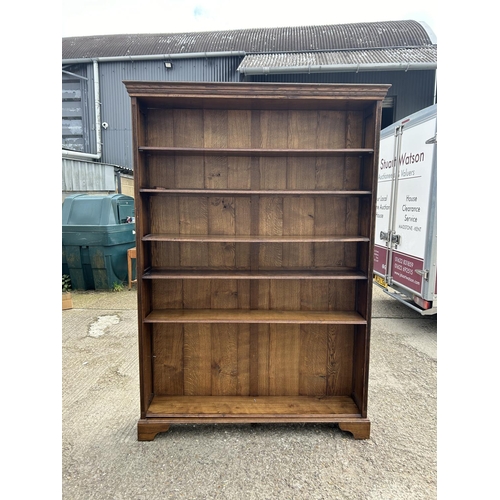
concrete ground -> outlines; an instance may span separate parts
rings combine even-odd
[[[220,500],[320,500],[425,500],[437,498],[437,317],[423,317],[374,288],[368,415],[371,421],[371,436],[369,440],[354,440],[350,433],[340,431],[337,426],[322,424],[198,425],[173,425],[168,432],[160,434],[151,442],[139,442],[136,438],[136,426],[139,415],[139,396],[136,289],[116,292],[73,292],[73,309],[62,312],[62,496],[64,500],[154,500],[159,499]]]

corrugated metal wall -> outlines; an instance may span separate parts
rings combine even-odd
[[[105,192],[110,193],[116,191],[115,169],[113,165],[109,165],[102,163],[82,161],[62,158],[62,192]]]
[[[388,84],[392,85],[386,96],[394,98],[395,106],[394,122],[408,115],[433,104],[435,87],[435,71],[423,71],[394,71],[386,72],[380,71],[353,73],[326,73],[274,75],[258,75],[246,78],[245,81],[258,82],[286,82],[309,83],[337,83]]]
[[[239,81],[239,75],[236,70],[241,61],[241,57],[232,57],[228,58],[180,59],[172,60],[172,69],[166,69],[163,61],[135,61],[100,63],[99,70],[101,97],[101,121],[108,124],[108,128],[102,130],[103,154],[102,161],[133,168],[131,117],[131,109],[130,98],[122,82],[126,80],[159,81],[208,81],[222,82]]]

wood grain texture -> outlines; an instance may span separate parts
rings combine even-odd
[[[176,324],[168,325],[162,324],[153,326],[153,367],[154,393],[158,395],[184,395],[184,333],[182,325]]]
[[[212,364],[211,351],[211,326],[207,324],[184,324],[184,394],[188,396],[212,395],[212,385],[211,368]]]

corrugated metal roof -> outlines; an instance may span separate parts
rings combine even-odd
[[[222,52],[269,53],[324,51],[405,47],[415,47],[432,46],[433,42],[425,26],[417,21],[406,20],[399,21],[313,26],[248,29],[228,31],[202,32],[162,34],[132,34],[62,38],[62,59],[67,60],[106,57],[116,57]]]
[[[402,70],[417,69],[435,69],[437,65],[437,46],[414,48],[395,48],[325,52],[284,53],[270,54],[255,54],[245,56],[238,68],[239,72],[248,74],[281,73],[285,72],[289,69],[294,72],[346,71],[376,69],[393,70],[398,69]]]

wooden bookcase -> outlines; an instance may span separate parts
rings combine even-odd
[[[370,437],[370,422],[367,416],[373,241],[381,103],[390,85],[286,84],[123,82],[131,98],[134,154],[141,415],[138,424],[138,440],[150,440],[176,423],[333,422],[359,440]]]

